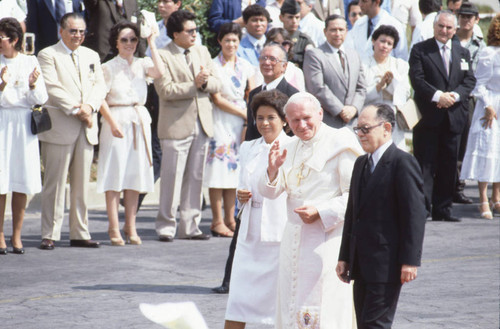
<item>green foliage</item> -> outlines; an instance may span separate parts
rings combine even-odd
[[[207,46],[212,55],[214,56],[218,53],[219,49],[218,45],[216,41],[216,37],[215,33],[211,32],[208,27],[207,21],[210,8],[212,0],[182,0],[182,8],[190,11],[196,14],[197,18],[196,23],[200,31],[203,42],[203,44]],[[150,11],[155,12],[158,20],[161,18],[158,14],[157,9],[157,0],[137,0],[138,2],[139,9],[146,9]]]

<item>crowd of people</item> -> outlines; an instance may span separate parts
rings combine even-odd
[[[479,218],[493,219],[500,208],[500,13],[493,17],[484,42],[477,7],[468,1],[449,0],[444,11],[440,0],[324,0],[212,1],[208,19],[209,28],[216,33],[220,51],[213,59],[199,34],[195,13],[182,9],[181,0],[158,0],[157,7],[161,20],[144,29],[136,0],[77,0],[27,1],[3,0],[0,4],[0,255],[9,253],[3,228],[7,193],[12,193],[13,230],[10,241],[13,254],[24,254],[21,233],[27,196],[41,192],[41,250],[53,250],[61,238],[67,182],[70,187],[69,234],[70,246],[96,248],[101,245],[90,237],[87,202],[91,162],[97,158],[97,192],[105,194],[110,245],[142,244],[136,228],[136,216],[145,193],[154,191],[154,182],[161,177],[159,203],[155,226],[159,242],[174,242],[174,238],[204,241],[211,237],[200,229],[203,187],[208,188],[212,213],[211,236],[232,238],[222,286],[212,289],[217,293],[229,293],[224,328],[244,328],[247,322],[284,328],[391,328],[402,285],[415,279],[422,254],[425,220],[459,222],[452,212],[452,203],[473,203],[463,192],[464,180],[479,181]],[[51,129],[37,134],[31,132],[32,109],[42,106],[51,120]],[[124,205],[124,224],[120,228],[119,205]],[[493,184],[491,197],[487,197],[489,182]]]

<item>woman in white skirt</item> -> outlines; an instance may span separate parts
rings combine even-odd
[[[487,37],[488,46],[478,53],[479,60],[475,74],[477,80],[475,88],[472,93],[477,100],[468,137],[467,146],[461,170],[461,179],[470,179],[478,181],[480,201],[480,217],[486,219],[492,219],[493,217],[490,206],[496,211],[500,213],[500,98],[500,14],[497,14],[490,24]],[[490,205],[487,193],[489,182],[493,183],[491,201]]]
[[[136,216],[139,193],[145,193],[154,191],[154,181],[151,151],[151,135],[150,128],[151,118],[144,105],[147,95],[147,77],[156,78],[160,77],[163,71],[163,65],[157,51],[154,40],[158,34],[155,30],[148,39],[148,43],[151,50],[152,58],[138,58],[134,57],[139,39],[139,33],[135,24],[123,22],[117,24],[111,29],[110,44],[117,55],[103,65],[103,72],[108,89],[108,93],[101,109],[103,117],[102,128],[100,134],[100,142],[97,185],[97,192],[106,192],[106,204],[109,223],[108,233],[112,245],[119,246],[124,245],[119,228],[118,210],[121,190],[124,192],[125,222],[123,229],[127,242],[138,245],[142,242],[136,231]]]
[[[40,164],[38,138],[31,133],[30,125],[31,119],[31,109],[33,105],[45,103],[48,97],[37,59],[33,56],[28,56],[21,53],[23,36],[22,28],[15,18],[2,18],[0,22],[0,254],[8,254],[3,229],[4,218],[6,206],[6,194],[12,192],[12,207],[13,233],[10,241],[13,248],[13,253],[23,254],[24,250],[21,238],[21,232],[27,200],[27,194],[34,194],[40,192],[41,186]]]
[[[280,242],[287,219],[286,197],[285,193],[274,200],[263,198],[258,191],[258,179],[267,168],[268,156],[271,145],[278,139],[282,145],[290,139],[283,130],[285,123],[285,116],[283,108],[289,97],[276,90],[259,92],[253,99],[251,106],[257,128],[262,137],[258,139],[242,143],[240,150],[240,161],[241,165],[240,178],[237,195],[241,210],[241,220],[232,268],[228,302],[227,303],[225,329],[243,329],[247,323],[254,323],[262,325],[273,325],[275,319]]]

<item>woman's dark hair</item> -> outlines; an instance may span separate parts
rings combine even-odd
[[[278,90],[274,89],[269,91],[262,91],[255,95],[252,100],[251,104],[251,108],[254,119],[256,119],[258,109],[262,106],[269,106],[275,109],[277,113],[281,120],[286,122],[285,117],[285,113],[283,109],[288,100],[288,96]]]
[[[372,36],[372,40],[374,41],[378,39],[381,35],[385,35],[393,38],[394,40],[393,48],[397,48],[396,47],[399,41],[399,35],[397,31],[393,26],[387,25],[381,25],[373,32]]]
[[[109,43],[111,48],[110,51],[111,51],[113,55],[117,55],[118,51],[117,47],[118,37],[121,31],[127,28],[132,29],[134,32],[136,37],[139,38],[139,31],[136,24],[131,23],[129,22],[123,21],[114,25],[111,29],[109,39]]]
[[[488,29],[487,38],[487,45],[490,46],[500,46],[500,14],[499,12],[492,20]]]
[[[266,46],[270,44],[276,44],[281,46],[284,47],[284,44],[289,44],[289,49],[287,57],[289,61],[293,58],[293,54],[292,50],[294,43],[288,31],[283,28],[271,28],[266,34],[266,41],[264,45],[265,46]],[[282,44],[279,44],[273,40],[279,35],[280,35],[282,36],[284,40]]]
[[[218,41],[220,41],[228,34],[235,34],[237,35],[239,40],[241,41],[242,33],[241,28],[238,23],[229,22],[228,23],[222,24],[219,30],[218,36],[217,37]]]
[[[9,38],[10,43],[17,38],[18,39],[13,48],[17,51],[22,51],[23,35],[22,27],[19,22],[15,19],[11,17],[7,17],[0,20],[0,32],[4,32],[5,36]]]
[[[196,15],[189,11],[185,10],[178,10],[171,14],[168,19],[166,27],[167,29],[167,36],[173,40],[174,38],[174,33],[178,33],[184,31],[184,23],[187,21],[195,21]]]

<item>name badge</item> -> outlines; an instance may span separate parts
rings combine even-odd
[[[461,70],[463,70],[468,71],[469,69],[469,64],[465,59],[461,59]]]

